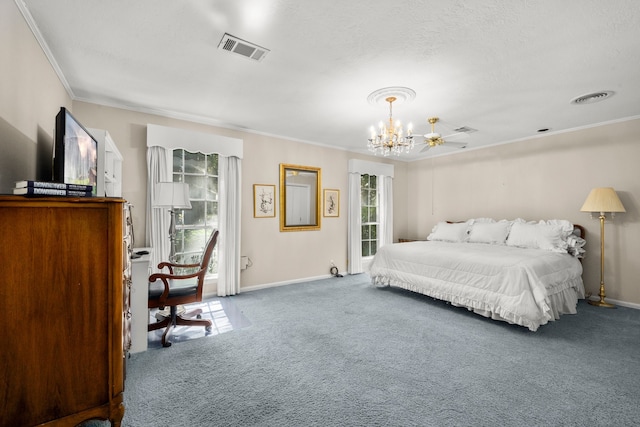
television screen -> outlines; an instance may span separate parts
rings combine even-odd
[[[58,182],[95,186],[92,193],[96,194],[97,176],[97,141],[69,112],[65,107],[61,107],[60,111],[56,117],[56,125],[54,146],[53,181]]]

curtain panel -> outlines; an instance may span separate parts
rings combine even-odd
[[[147,170],[148,172],[147,183],[146,233],[145,246],[153,248],[150,254],[152,273],[158,272],[157,264],[168,259],[170,251],[170,241],[167,233],[170,223],[170,214],[168,208],[153,208],[154,199],[157,183],[162,182],[168,182],[172,180],[172,172],[170,163],[172,158],[172,152],[164,147],[157,146],[147,147]]]
[[[356,172],[354,173],[349,173],[348,212],[348,266],[347,270],[349,274],[357,274],[363,272],[362,260],[361,227],[361,174]]]
[[[378,247],[381,247],[387,244],[393,243],[393,178],[389,176],[379,175],[380,196],[379,200],[380,232],[378,236]]]
[[[240,215],[241,207],[241,160],[236,157],[219,157],[219,211],[220,247],[225,249],[219,251],[218,288],[218,296],[226,296],[238,294],[240,290],[240,261],[241,253],[240,249],[241,233]]]

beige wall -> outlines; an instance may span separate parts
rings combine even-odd
[[[71,100],[18,9],[13,1],[2,1],[0,5],[0,193],[11,193],[16,180],[51,178],[51,159],[55,116],[61,106],[71,106]]]
[[[146,125],[149,123],[238,138],[244,140],[244,158],[242,164],[242,177],[241,252],[252,260],[252,266],[241,273],[241,284],[243,288],[301,280],[312,277],[329,275],[330,261],[334,261],[341,272],[347,271],[347,204],[348,160],[352,158],[365,158],[375,161],[384,161],[366,156],[358,156],[345,151],[266,136],[232,130],[82,102],[73,102],[73,113],[85,126],[108,130],[124,158],[123,167],[123,197],[133,204],[133,216],[136,244],[144,247],[145,233],[146,188]],[[321,218],[321,229],[316,231],[279,232],[279,206],[276,218],[253,218],[253,184],[279,184],[279,163],[321,167],[322,188],[340,189],[340,216],[336,218]],[[394,209],[398,214],[394,217],[396,238],[407,233],[405,208],[407,201],[406,163],[395,161],[394,200]],[[394,163],[386,158],[385,162]]]
[[[605,279],[607,297],[640,305],[640,264],[634,260],[640,249],[640,224],[639,220],[640,170],[637,165],[640,158],[640,119],[561,134],[545,136],[507,145],[410,163],[408,169],[408,194],[417,196],[409,198],[407,207],[410,236],[424,238],[439,220],[463,220],[476,217],[539,219],[566,219],[587,227],[588,253],[584,263],[584,279],[587,290],[597,294],[599,290],[600,270],[600,240],[599,221],[579,211],[592,187],[615,187],[627,212],[616,216],[613,222],[606,222]]]

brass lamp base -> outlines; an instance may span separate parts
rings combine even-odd
[[[600,307],[609,308],[616,308],[616,306],[614,304],[608,303],[603,300],[595,301],[597,300],[588,300],[588,304]]]
[[[605,291],[605,285],[601,278],[600,288],[598,296],[600,299],[596,301],[597,300],[588,300],[588,304],[596,306],[606,308],[613,308],[617,307],[613,304],[606,302],[605,301],[606,294]]]

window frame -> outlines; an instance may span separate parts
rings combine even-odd
[[[190,185],[189,197],[192,206],[202,204],[203,208],[202,224],[185,224],[185,219],[190,216],[186,209],[175,209],[176,219],[175,227],[176,231],[176,248],[175,257],[178,263],[199,263],[203,248],[214,229],[219,228],[219,174],[218,163],[219,155],[215,153],[192,152],[182,148],[173,148],[172,153],[172,168],[171,173],[173,182],[185,182]],[[185,250],[187,234],[197,235],[200,230],[204,231],[201,248]],[[213,279],[218,278],[218,246],[213,251],[212,258],[206,278]],[[199,164],[186,165],[190,156],[203,157]],[[204,184],[204,188],[191,185],[199,178]],[[192,197],[199,192],[203,193],[205,197]],[[181,164],[177,166],[176,161],[177,157],[181,159]],[[208,212],[208,205],[211,204],[213,212]],[[208,187],[210,182],[215,184],[215,188]],[[210,165],[210,158],[216,158]],[[209,221],[210,215],[216,221]],[[211,173],[208,172],[211,166]]]
[[[368,260],[373,258],[377,252],[379,245],[378,235],[380,228],[380,218],[379,207],[380,209],[379,198],[380,193],[379,186],[379,176],[365,173],[360,175],[361,183],[360,187],[361,195],[360,211],[361,219],[361,234],[360,238],[361,254],[362,260]],[[369,248],[368,255],[364,254],[364,243],[368,242]],[[368,212],[368,221],[363,220],[363,214],[365,208]],[[375,221],[371,221],[371,209],[375,209]],[[375,204],[365,203],[365,200],[370,203],[372,199],[372,193],[374,193],[375,200]],[[369,227],[368,238],[365,239],[365,227]],[[365,186],[363,180],[366,176],[369,185]],[[371,187],[372,178],[374,182],[375,188]],[[375,234],[374,238],[371,238],[372,229]],[[368,197],[363,197],[366,191]]]

